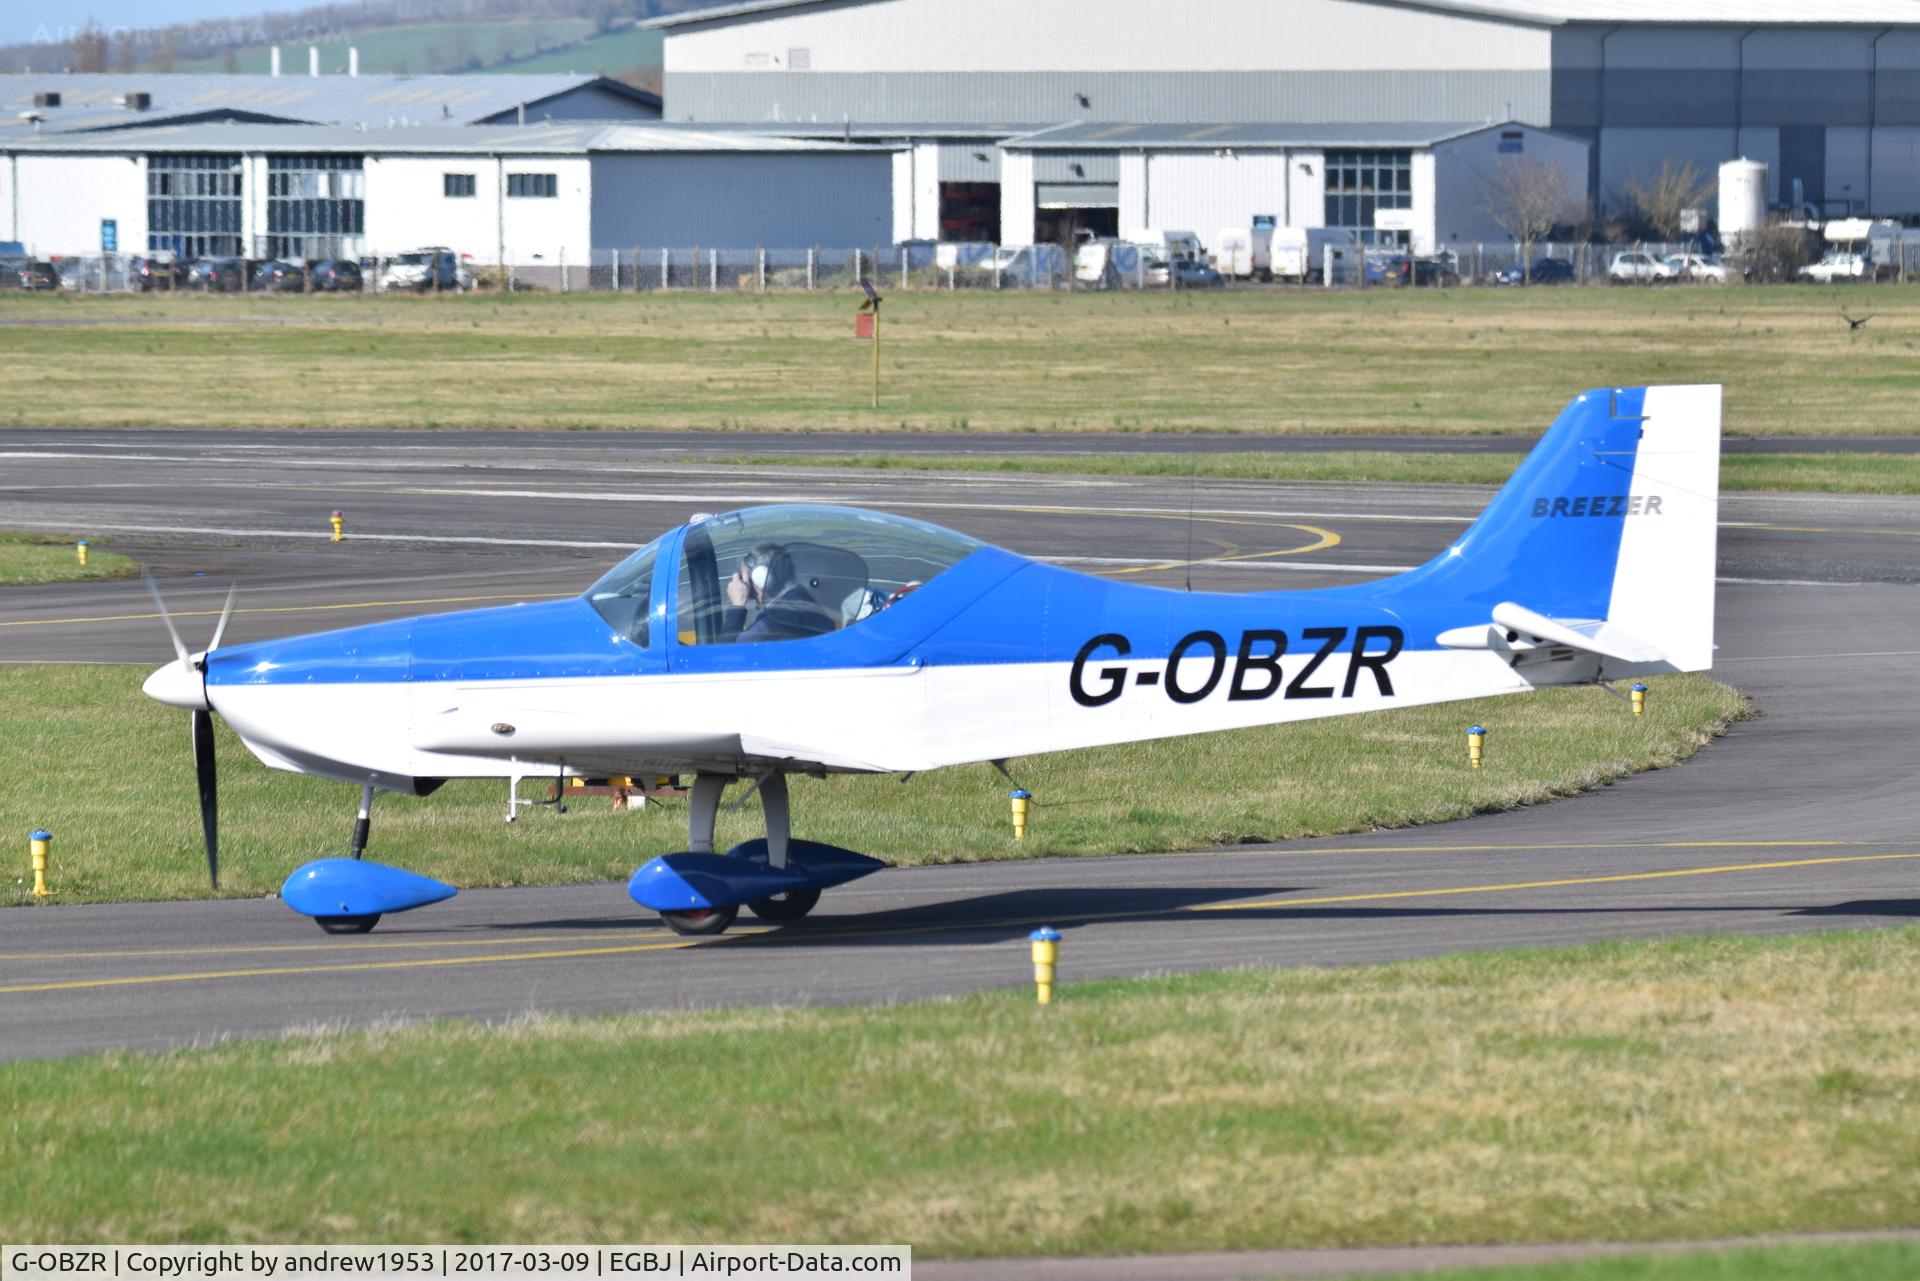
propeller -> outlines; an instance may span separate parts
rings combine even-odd
[[[191,707],[191,744],[195,770],[203,836],[211,886],[218,890],[218,842],[217,781],[212,710],[205,698],[203,684],[200,705]],[[237,595],[237,584],[231,588],[207,649],[196,663],[187,649],[153,578],[144,572],[143,577],[171,640],[182,672],[196,673],[204,680],[206,660],[218,649],[231,616]]]

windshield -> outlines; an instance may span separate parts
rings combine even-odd
[[[616,632],[641,647],[647,647],[650,638],[649,607],[654,570],[660,540],[656,539],[627,558],[591,586],[586,595],[588,602]]]
[[[807,639],[850,627],[890,608],[982,545],[969,537],[925,523],[878,512],[810,505],[761,507],[711,518],[687,530],[679,571],[676,625],[680,642],[687,645]]]
[[[398,256],[395,260],[397,265],[428,265],[432,260],[431,255],[420,253],[409,253]]]

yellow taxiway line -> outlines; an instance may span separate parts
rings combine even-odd
[[[1291,910],[1324,905],[1513,892],[1873,862],[1920,860],[1920,851],[1831,856],[1566,878],[1182,906],[1123,913],[1054,914],[1043,918],[1054,924],[1148,918],[1183,913],[1218,913]],[[468,956],[349,962],[330,965],[295,965],[57,981],[0,986],[1,995],[293,975],[430,968],[634,954],[690,948],[735,940],[745,942],[780,933],[774,926],[735,932],[710,939],[686,939],[621,945]],[[806,931],[802,939],[809,943],[839,939],[1020,927],[1042,920],[1038,917],[905,924],[898,926],[832,928]]]

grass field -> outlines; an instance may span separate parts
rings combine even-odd
[[[1655,679],[1643,720],[1599,690],[1577,689],[1025,759],[1012,769],[1037,798],[1027,841],[1011,841],[1006,781],[986,766],[935,771],[903,785],[891,776],[793,780],[796,834],[870,853],[898,864],[1182,849],[1442,820],[1541,800],[1685,758],[1747,709],[1738,693],[1701,676]],[[0,832],[53,831],[56,902],[204,897],[208,891],[197,817],[187,717],[138,693],[144,672],[123,667],[0,667],[0,702],[14,731],[0,738]],[[577,801],[563,817],[539,808],[504,824],[505,784],[453,782],[427,799],[389,798],[376,805],[370,854],[463,887],[624,879],[645,859],[685,847],[685,802],[616,814],[604,798]],[[239,897],[271,893],[301,862],[344,852],[356,797],[349,787],[266,769],[222,727],[219,745],[223,892]],[[721,848],[761,833],[757,801],[720,817]],[[1464,729],[1477,720],[1489,729],[1488,765],[1477,773],[1467,768]],[[27,902],[23,842],[0,904]]]
[[[869,348],[853,339],[848,293],[397,297],[0,297],[14,381],[0,423],[71,425],[325,426],[924,430],[1389,432],[1538,434],[1577,390],[1619,383],[1717,381],[1727,384],[1727,431],[1736,434],[1913,433],[1920,378],[1920,287],[1872,287],[1873,324],[1850,332],[1835,312],[1862,303],[1855,287],[1756,288],[1234,292],[1217,295],[898,293],[888,299],[882,408],[867,409]]]
[[[1062,945],[1064,987],[1043,1011],[1026,988],[885,1009],[776,1009],[326,1032],[155,1056],[125,1054],[0,1066],[0,1237],[10,1240],[912,1242],[924,1256],[1183,1251],[1267,1246],[1688,1238],[1905,1226],[1920,1220],[1920,1143],[1911,1120],[1920,1085],[1920,1024],[1911,1013],[1920,931],[1907,929],[1762,940],[1731,937],[1452,957],[1378,967],[1249,972],[1073,984],[1073,934]],[[633,983],[672,965],[672,953],[634,959]],[[1025,978],[1026,946],[1007,944],[1009,982]]]
[[[1457,455],[1357,450],[1289,453],[1263,452],[1042,455],[994,455],[861,454],[835,458],[814,455],[744,455],[698,461],[746,465],[942,472],[981,472],[1180,477],[1194,476],[1301,482],[1433,483],[1496,486],[1506,481],[1525,455]],[[1920,454],[1826,452],[1800,454],[1722,455],[1721,488],[1728,491],[1781,491],[1880,494],[1920,494]]]
[[[1909,1281],[1920,1274],[1920,1245],[1898,1242],[1758,1248],[1658,1255],[1636,1254],[1566,1264],[1425,1271],[1380,1281],[1385,1281],[1474,1281]]]
[[[87,565],[80,566],[74,540],[40,534],[0,531],[0,587],[15,585],[124,577],[138,571],[137,563],[131,558],[90,547]]]

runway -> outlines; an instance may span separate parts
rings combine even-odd
[[[1754,694],[1762,713],[1682,768],[1638,776],[1586,797],[1445,826],[1212,853],[891,870],[827,895],[813,922],[780,930],[743,925],[717,941],[680,940],[631,905],[618,885],[471,892],[358,939],[327,939],[272,900],[64,907],[0,913],[0,1057],[40,1057],[113,1046],[158,1047],[314,1023],[776,1003],[898,1001],[1027,982],[1024,933],[1044,920],[1062,927],[1067,979],[1232,966],[1360,963],[1460,950],[1723,930],[1768,933],[1901,922],[1920,910],[1920,801],[1912,784],[1920,598],[1914,586],[1920,502],[1776,494],[1723,503],[1718,674]],[[624,551],[695,512],[767,501],[836,501],[890,508],[1083,569],[1202,589],[1243,590],[1357,581],[1417,563],[1445,547],[1487,496],[1458,489],[1014,476],[857,475],[674,462],[628,439],[535,437],[481,450],[432,432],[357,438],[0,432],[0,527],[85,532],[136,554],[162,574],[191,644],[204,639],[231,577],[244,583],[234,640],[579,590]],[[0,662],[162,662],[169,646],[137,582],[12,589],[0,597]],[[348,541],[328,543],[326,514],[348,512]]]

